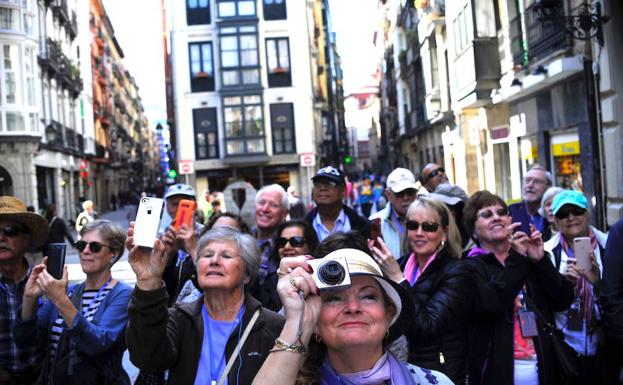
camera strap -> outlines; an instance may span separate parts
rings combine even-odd
[[[260,309],[257,309],[254,313],[243,333],[238,343],[229,358],[226,366],[220,377],[217,385],[222,385],[225,381],[225,380],[235,361],[247,338],[250,333],[253,326],[259,317]]]

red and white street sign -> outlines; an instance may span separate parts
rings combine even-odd
[[[300,165],[303,167],[314,167],[316,164],[316,157],[314,153],[304,153],[300,154]]]
[[[179,174],[193,174],[194,172],[194,162],[191,160],[181,160],[177,163],[179,163]]]

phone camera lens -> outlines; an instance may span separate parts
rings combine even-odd
[[[328,261],[319,267],[318,276],[321,281],[326,284],[332,286],[340,284],[344,280],[345,276],[345,270],[343,266],[339,262],[335,261]]]
[[[145,197],[141,199],[141,203],[147,203],[149,201],[147,197],[146,199]]]

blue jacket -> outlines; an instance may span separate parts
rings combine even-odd
[[[29,320],[18,319],[15,329],[16,343],[20,346],[34,345],[40,347],[46,355],[43,368],[45,379],[42,383],[61,384],[99,384],[106,385],[111,384],[130,385],[130,380],[122,365],[122,358],[125,348],[125,330],[128,319],[127,307],[131,297],[132,288],[119,281],[105,297],[95,313],[91,323],[81,313],[81,299],[85,284],[72,285],[69,290],[72,302],[78,310],[72,325],[68,326],[63,322],[64,329],[55,358],[51,361],[48,355],[49,349],[49,333],[54,322],[58,316],[58,311],[51,301],[46,301],[39,309],[36,316]]]

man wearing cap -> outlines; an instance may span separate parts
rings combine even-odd
[[[423,167],[420,173],[420,180],[423,187],[429,192],[434,192],[438,185],[444,183],[449,183],[447,176],[443,167],[437,164],[433,163],[429,163]]]
[[[512,218],[513,222],[522,222],[522,229],[528,229],[530,223],[534,224],[537,229],[542,233],[550,233],[546,231],[549,226],[549,222],[539,214],[539,209],[541,205],[541,201],[544,193],[552,184],[552,174],[539,165],[533,165],[526,174],[523,180],[522,195],[523,201],[512,204],[508,206],[509,212]]]
[[[399,259],[405,254],[407,250],[403,250],[403,240],[405,235],[404,220],[407,211],[411,203],[415,200],[417,192],[417,187],[413,173],[409,170],[404,168],[396,168],[387,176],[385,194],[389,203],[385,208],[370,216],[371,221],[377,218],[381,218],[381,232],[385,243],[395,258]]]
[[[368,220],[360,216],[352,209],[343,203],[346,187],[346,181],[343,171],[331,166],[327,166],[320,169],[312,179],[313,184],[312,197],[317,206],[305,216],[305,220],[313,227],[317,234],[320,242],[331,234],[338,232],[347,232],[352,230],[356,230],[360,232],[368,239],[370,235],[370,225]]]
[[[170,306],[174,303],[179,292],[187,280],[196,275],[196,269],[192,259],[192,255],[195,241],[203,226],[195,222],[195,227],[194,232],[189,229],[184,225],[177,231],[173,225],[169,225],[163,234],[161,239],[165,246],[166,267],[163,275],[163,279],[166,285],[169,296]],[[196,197],[194,189],[190,186],[186,184],[174,184],[169,187],[164,196],[167,214],[174,219],[176,216],[180,201],[184,199],[189,200],[196,201]]]
[[[458,186],[447,183],[442,183],[437,186],[434,192],[429,193],[428,196],[444,203],[449,208],[453,215],[458,228],[461,235],[462,245],[465,251],[472,248],[473,242],[466,230],[463,221],[463,210],[468,199],[466,192]]]
[[[0,384],[31,384],[36,380],[38,373],[37,366],[41,357],[34,349],[30,348],[25,349],[17,347],[14,342],[13,329],[23,297],[24,289],[31,269],[25,256],[27,250],[40,247],[46,242],[48,235],[48,223],[42,216],[28,211],[25,203],[13,196],[0,196]]]

